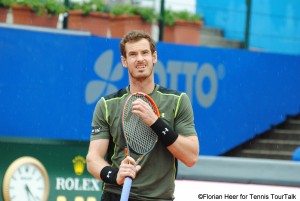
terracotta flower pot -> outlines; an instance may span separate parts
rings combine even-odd
[[[13,21],[14,24],[18,24],[31,25],[32,23],[32,17],[33,11],[32,13],[32,8],[30,7],[19,5],[12,5]]]
[[[151,26],[150,24],[143,21],[139,15],[131,15],[133,16],[125,15],[120,15],[122,16],[112,17],[111,19],[110,26],[111,36],[115,38],[122,38],[128,31],[135,30],[143,30],[151,34]]]
[[[83,24],[84,23],[83,20],[83,11],[79,10],[71,10],[69,11],[68,24],[68,29],[78,30],[82,30]]]
[[[163,39],[165,42],[169,42],[181,44],[194,45],[200,45],[200,39],[201,27],[204,23],[202,21],[196,22],[191,22],[180,20],[176,20],[174,24],[174,26],[165,26],[164,28],[164,32]]]
[[[109,21],[110,15],[106,13],[91,12],[89,15],[83,17],[82,31],[83,30],[85,30],[91,32],[92,35],[102,36],[106,37],[108,32],[109,26]]]
[[[0,7],[0,22],[6,22],[7,18],[8,10],[8,8],[4,7]]]
[[[69,29],[78,30],[89,31],[93,35],[104,36],[106,37],[108,32],[109,26],[109,21],[110,15],[105,13],[92,12],[87,15],[84,15],[83,11],[79,10],[71,10],[70,12],[69,10],[68,27]]]
[[[37,26],[48,27],[55,28],[57,27],[58,17],[59,16],[52,16],[42,15],[38,15],[35,13],[33,13],[32,25]]]
[[[146,22],[142,20],[141,23],[141,28],[137,28],[140,30],[142,30],[151,35],[152,34],[152,30],[150,29],[152,29],[152,25],[151,24]]]

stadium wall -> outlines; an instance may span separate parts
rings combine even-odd
[[[48,29],[2,24],[0,28],[0,99],[0,140],[9,137],[85,141],[89,141],[91,120],[94,107],[99,98],[128,84],[127,73],[120,63],[119,39],[111,39],[91,36],[86,32],[80,32]],[[196,128],[201,147],[200,155],[212,156],[219,155],[269,129],[285,120],[286,116],[298,114],[300,110],[300,84],[300,57],[296,56],[253,52],[238,50],[177,45],[158,42],[158,62],[155,68],[155,78],[157,83],[175,89],[185,91],[190,97],[194,111]]]
[[[249,47],[253,49],[258,49],[262,51],[277,53],[293,54],[300,55],[300,25],[299,21],[300,15],[298,11],[300,8],[300,2],[296,0],[275,1],[271,0],[252,0],[249,39]],[[222,1],[197,0],[196,7],[196,13],[203,15],[206,26],[218,28],[224,30],[225,38],[243,41],[245,40],[246,14],[247,10],[247,0],[242,1],[238,0]]]

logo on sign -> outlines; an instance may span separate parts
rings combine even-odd
[[[155,66],[154,71],[156,78],[156,82],[163,86],[177,90],[186,92],[192,103],[196,100],[198,104],[205,108],[211,107],[215,101],[217,97],[219,86],[219,81],[225,77],[225,67],[221,64],[219,64],[216,69],[212,64],[207,62],[200,65],[199,63],[195,62],[182,61],[168,60],[165,67],[159,59]],[[101,96],[104,96],[116,91],[121,87],[117,87],[117,81],[119,81],[123,78],[124,70],[120,62],[113,66],[113,50],[108,50],[99,56],[95,63],[94,69],[100,80],[92,80],[87,84],[85,94],[86,104],[94,104]]]
[[[86,162],[85,158],[79,155],[77,156],[72,160],[75,174],[77,175],[81,175],[83,174]]]
[[[66,191],[83,191],[81,192],[90,191],[101,191],[100,186],[100,181],[97,179],[91,176],[87,178],[88,177],[81,177],[84,172],[86,161],[84,157],[80,155],[78,155],[74,157],[72,161],[73,165],[73,170],[77,176],[71,176],[70,172],[66,173],[69,175],[65,176],[56,177],[56,185],[55,189],[57,190]]]
[[[113,66],[113,52],[112,50],[108,50],[101,54],[96,61],[94,66],[94,70],[96,74],[100,79],[94,80],[92,80],[87,84],[85,92],[85,99],[87,104],[92,104],[100,98],[104,94],[109,94],[118,90],[118,88],[115,84],[115,82],[120,80],[123,76],[123,68],[121,62],[120,62],[115,66]]]

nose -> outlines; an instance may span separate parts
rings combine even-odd
[[[143,55],[140,53],[138,54],[136,59],[138,60],[136,61],[143,61],[144,59]]]

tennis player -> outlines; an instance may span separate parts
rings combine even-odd
[[[125,177],[131,177],[133,180],[130,195],[130,201],[141,200],[147,201],[156,200],[164,201],[174,200],[175,179],[177,172],[177,160],[179,160],[189,167],[193,166],[198,160],[199,146],[197,135],[195,130],[193,110],[189,98],[185,93],[163,87],[155,83],[154,78],[154,66],[157,61],[158,55],[155,42],[147,33],[135,30],[126,34],[120,43],[121,59],[123,67],[128,70],[129,81],[130,85],[114,93],[101,98],[97,103],[93,114],[91,139],[87,156],[87,169],[93,176],[103,181],[103,188],[102,201],[119,201]],[[130,93],[141,92],[148,94],[155,102],[158,108],[162,117],[158,118],[148,104],[142,101],[135,101],[133,104],[133,112],[142,118],[145,123],[158,135],[158,140],[152,151],[146,155],[139,165],[135,165],[138,155],[132,152],[126,158],[125,147],[125,140],[122,131],[121,121],[123,106],[126,99]]]

